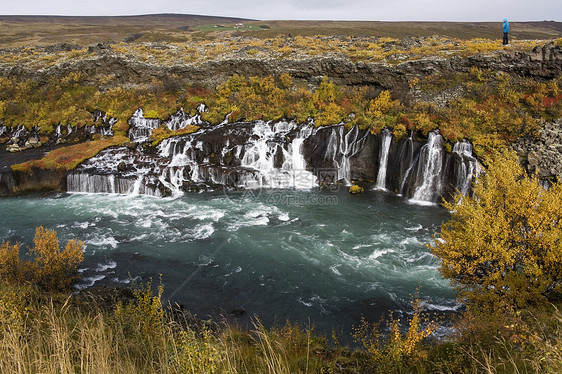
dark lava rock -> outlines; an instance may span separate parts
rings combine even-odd
[[[118,164],[117,169],[118,171],[122,172],[126,171],[127,167],[126,163],[123,161],[122,161]]]
[[[245,314],[245,309],[241,308],[237,308],[232,310],[229,312],[229,315],[236,316],[240,316]]]

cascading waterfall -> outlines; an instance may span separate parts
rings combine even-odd
[[[164,124],[174,131],[189,125],[200,125],[200,130],[194,133],[165,139],[153,151],[147,152],[143,146],[133,150],[123,147],[104,150],[67,175],[67,189],[72,192],[143,194],[158,196],[178,196],[186,192],[221,188],[234,189],[273,188],[310,189],[320,185],[316,174],[325,170],[333,173],[329,183],[342,182],[349,184],[352,178],[374,179],[374,189],[389,190],[410,198],[412,202],[424,204],[437,202],[441,195],[455,188],[465,194],[469,191],[472,176],[478,173],[479,165],[472,153],[470,142],[457,142],[451,153],[445,154],[442,145],[443,139],[437,131],[430,133],[426,145],[414,145],[413,133],[394,148],[392,144],[392,133],[386,128],[380,134],[378,149],[369,131],[362,131],[356,126],[347,132],[343,124],[320,128],[288,121],[239,123],[210,126],[202,122],[200,114],[207,109],[202,105],[193,117],[181,110],[165,121],[145,119],[140,108],[131,119],[130,137],[137,142],[148,140],[154,127]],[[379,150],[378,169],[373,164],[375,148]]]
[[[288,151],[284,152],[285,160],[281,169],[284,171],[286,175],[292,176],[292,187],[299,189],[309,189],[317,186],[318,185],[316,176],[307,167],[303,152],[304,140],[314,133],[314,128],[310,126],[304,126],[299,132],[289,145]]]
[[[404,173],[400,175],[401,179],[400,180],[400,186],[398,192],[399,195],[403,195],[405,185],[407,180],[410,175],[411,171],[415,164],[413,161],[414,148],[413,147],[413,136],[412,132],[408,138],[407,138],[400,151],[400,161],[407,165],[408,165]],[[408,159],[405,158],[408,157]]]
[[[377,178],[375,186],[375,189],[382,190],[386,190],[386,181],[388,160],[389,152],[392,139],[392,135],[390,131],[386,128],[382,131],[381,146],[379,160],[379,169]]]
[[[143,109],[139,108],[135,112],[128,122],[130,124],[130,128],[128,134],[131,141],[139,143],[146,142],[154,129],[158,128],[161,124],[161,119],[155,119],[145,118],[144,115]]]
[[[337,170],[337,180],[342,181],[347,185],[351,184],[350,158],[356,156],[363,148],[367,140],[368,132],[361,134],[358,126],[354,126],[351,130],[346,132],[344,125],[336,125],[331,127],[331,133],[329,137],[324,158],[331,161],[333,165]]]
[[[165,123],[170,130],[175,131],[182,129],[190,125],[198,125],[202,124],[201,114],[206,111],[206,107],[204,104],[200,104],[198,107],[194,116],[190,116],[190,115],[184,112],[183,108],[176,113],[171,116]]]
[[[436,131],[429,133],[428,142],[422,148],[420,152],[418,166],[418,172],[416,177],[416,181],[421,183],[415,190],[411,200],[420,203],[431,203],[435,201],[435,197],[441,194],[443,160],[444,152],[442,146],[442,136]]]
[[[85,162],[82,167],[68,174],[66,179],[67,183],[67,191],[71,192],[94,193],[107,193],[160,196],[162,195],[157,187],[157,180],[151,173],[150,160],[140,160],[130,156],[125,152],[126,148],[119,148],[105,151]],[[114,172],[118,170],[121,163],[126,164],[136,164],[136,167],[119,173]]]
[[[478,175],[481,171],[481,167],[479,163],[472,153],[472,144],[467,141],[461,141],[455,143],[452,150],[453,154],[459,157],[460,161],[457,163],[458,167],[455,173],[455,187],[461,194],[466,195],[470,189],[471,183],[474,177]]]
[[[24,125],[19,125],[13,133],[12,136],[18,138],[27,136],[29,133],[29,132],[25,127]]]
[[[104,126],[100,128],[100,134],[105,137],[111,137],[114,135],[113,130],[113,126],[117,121],[117,119],[115,118],[110,118],[108,122],[108,127]]]
[[[228,138],[220,151],[220,158],[223,162],[211,162],[208,156],[202,157],[205,148],[214,146],[197,139],[205,138],[206,130],[191,136],[165,140],[160,146],[160,157],[171,157],[171,162],[165,169],[160,178],[163,184],[174,191],[174,195],[179,194],[184,182],[209,183],[247,189],[258,188],[312,188],[317,185],[314,174],[307,170],[303,154],[302,144],[304,139],[314,132],[313,128],[305,127],[297,132],[297,123],[283,121],[274,123],[259,121],[253,124],[246,141],[242,144],[230,146]],[[228,153],[238,164],[228,167],[224,165]],[[290,133],[294,133],[291,143],[287,144]]]

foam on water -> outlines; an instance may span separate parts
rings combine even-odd
[[[390,249],[382,249],[380,250],[375,250],[368,258],[371,260],[375,260],[384,255],[388,253],[392,253],[394,251]]]
[[[204,224],[202,225],[198,225],[196,226],[192,235],[192,239],[195,240],[200,240],[205,239],[211,237],[215,230],[212,224]]]
[[[114,269],[117,265],[118,264],[114,261],[110,261],[105,264],[99,263],[96,269],[94,270],[97,272],[104,272],[108,270],[109,269]]]
[[[433,305],[454,305],[454,299],[448,284],[437,272],[437,262],[423,245],[432,240],[432,233],[448,215],[444,209],[419,207],[380,193],[367,191],[359,200],[344,191],[333,193],[339,198],[337,206],[282,204],[269,202],[266,195],[256,195],[253,200],[222,194],[191,194],[175,199],[160,199],[112,195],[55,195],[40,200],[29,197],[14,199],[0,199],[0,210],[14,212],[12,217],[0,216],[0,240],[10,239],[30,243],[36,221],[49,228],[56,227],[61,242],[75,237],[86,242],[85,261],[80,270],[80,289],[103,284],[114,285],[125,284],[137,276],[140,281],[163,275],[167,296],[174,294],[172,302],[180,302],[199,315],[242,307],[251,315],[257,314],[266,321],[292,319],[306,322],[310,317],[324,332],[339,324],[350,325],[357,322],[357,315],[374,313],[372,308],[398,308],[409,303],[409,297],[420,284]],[[318,197],[318,192],[289,190],[281,192],[300,198]],[[365,204],[368,198],[378,199],[376,204]]]
[[[94,286],[95,283],[103,279],[107,276],[103,275],[94,275],[96,276],[82,278],[80,279],[80,283],[76,284],[75,287],[76,289],[81,290]]]
[[[405,229],[409,231],[417,231],[423,229],[423,226],[420,224],[418,224],[418,225],[410,227],[406,227]]]
[[[114,237],[110,236],[105,236],[107,237],[97,237],[87,240],[86,243],[88,246],[92,246],[106,248],[111,247],[112,249],[116,249],[119,243],[118,242]]]

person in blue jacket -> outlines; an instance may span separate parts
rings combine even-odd
[[[506,18],[504,18],[503,29],[503,44],[504,46],[508,44],[508,43],[509,24]]]

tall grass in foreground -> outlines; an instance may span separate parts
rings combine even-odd
[[[243,331],[227,323],[214,323],[197,320],[178,308],[162,308],[160,301],[161,292],[151,293],[149,287],[136,290],[131,298],[127,300],[118,295],[109,302],[85,296],[43,295],[33,287],[0,283],[0,373],[165,373],[534,373],[562,373],[562,313],[554,308],[531,314],[520,313],[512,319],[478,321],[481,327],[467,317],[459,329],[460,336],[446,342],[412,344],[414,330],[401,332],[390,322],[388,326],[392,336],[384,340],[384,329],[372,330],[376,345],[368,349],[352,349],[340,346],[337,339],[330,345],[327,338],[315,334],[311,327],[305,328],[289,323],[281,327],[265,328],[257,319],[250,331]],[[415,315],[407,324],[416,326],[417,333],[424,334]]]
[[[250,332],[244,332],[232,326],[195,320],[184,312],[170,309],[165,313],[160,304],[161,292],[153,296],[147,288],[136,292],[132,302],[117,302],[116,308],[104,309],[91,300],[77,300],[73,297],[44,297],[31,288],[1,284],[0,301],[0,373],[7,373],[201,373],[293,373],[320,372],[322,353],[327,350],[326,340],[312,335],[311,331],[289,324],[280,328],[268,330],[257,320]]]

